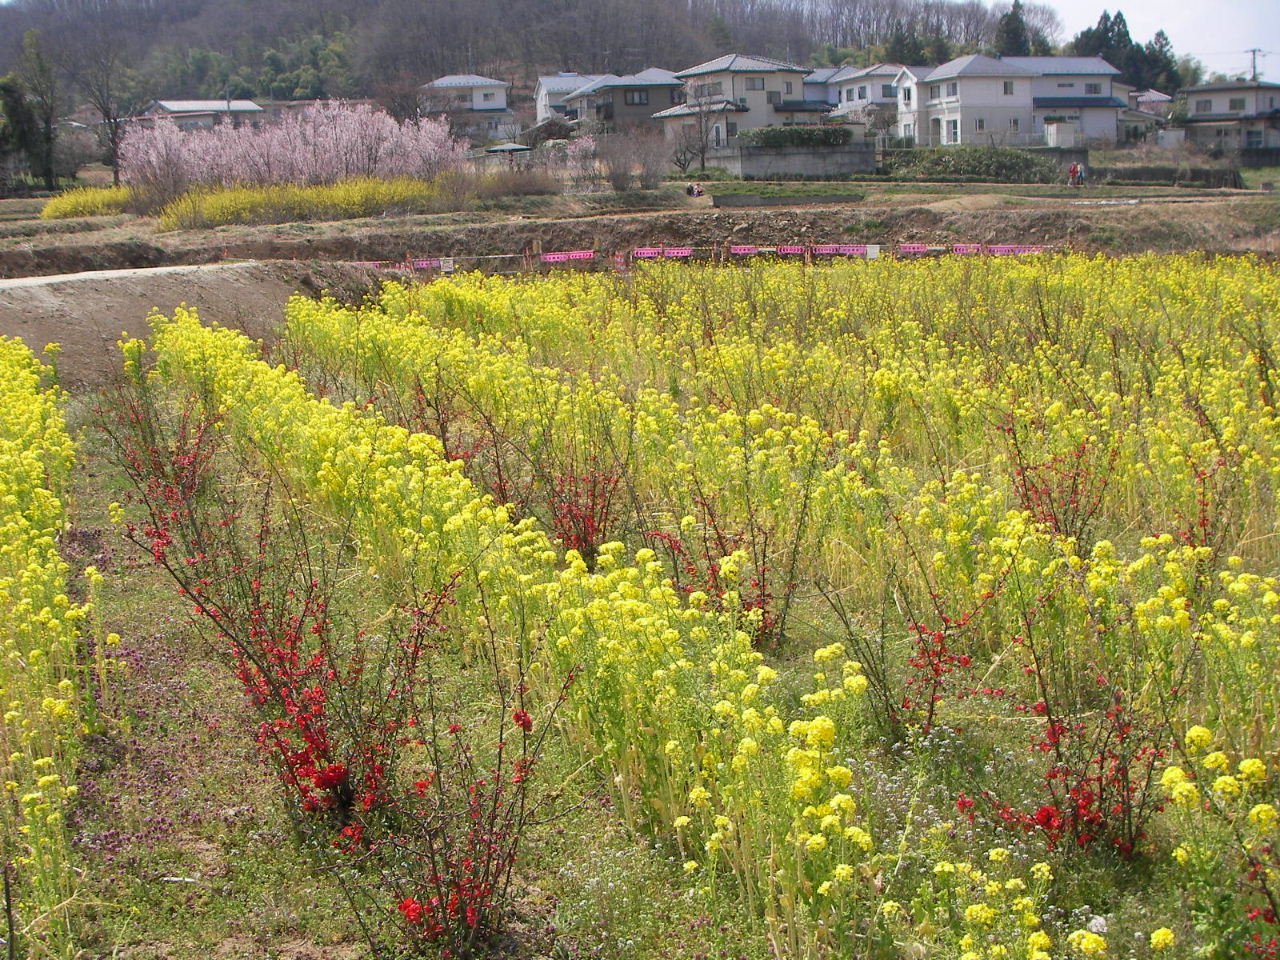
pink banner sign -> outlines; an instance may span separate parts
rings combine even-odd
[[[662,252],[660,248],[636,248],[633,252],[633,256],[637,258],[656,258],[661,256]]]
[[[690,257],[693,252],[693,248],[689,247],[673,247],[664,250],[664,256],[672,258],[683,258]]]
[[[730,253],[737,255],[748,255],[757,253],[759,248],[753,245],[730,245]]]
[[[541,258],[542,262],[547,263],[564,262],[569,260],[570,254],[566,252],[552,252],[550,253],[542,253]]]
[[[414,269],[424,270],[427,269],[435,269],[440,266],[440,262],[439,258],[430,258],[426,259],[415,259],[411,261]]]
[[[867,245],[863,244],[846,245],[838,245],[838,253],[842,255],[849,255],[864,256],[867,252]]]
[[[788,255],[801,254],[805,253],[805,247],[802,245],[786,245],[782,246],[778,246],[777,251],[780,255],[784,254]]]
[[[386,265],[389,261],[357,261],[352,264],[359,267],[378,268]]]
[[[958,254],[980,254],[983,250],[983,244],[956,244],[951,247],[953,253]]]
[[[814,254],[831,255],[837,254],[841,251],[839,245],[817,245],[813,247]]]
[[[1018,255],[1038,253],[1043,252],[1044,247],[1036,245],[988,245],[987,252],[995,256],[1006,255]]]
[[[579,250],[577,251],[571,251],[568,256],[570,260],[595,260],[595,250]]]
[[[907,243],[898,245],[897,249],[899,253],[919,253],[928,252],[930,248],[924,244]]]

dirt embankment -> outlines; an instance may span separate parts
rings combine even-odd
[[[1280,251],[1280,218],[1275,201],[1222,199],[1201,203],[1158,203],[1095,205],[994,198],[991,203],[872,204],[723,211],[708,209],[448,225],[379,220],[159,234],[107,231],[97,237],[74,233],[0,250],[0,278],[111,268],[208,263],[226,259],[362,261],[441,256],[457,257],[590,248],[606,251],[661,244],[707,246],[729,241],[762,245],[811,242],[1048,243],[1094,252],[1128,253],[1146,250]]]
[[[145,269],[0,281],[0,334],[20,337],[37,353],[52,341],[62,345],[58,365],[61,382],[71,390],[104,385],[119,367],[118,338],[148,334],[147,318],[154,308],[168,313],[183,303],[198,307],[204,320],[242,329],[253,337],[269,337],[282,318],[284,303],[295,292],[315,294],[322,290],[355,293],[365,291],[373,280],[372,272],[331,264],[279,263],[244,263],[149,270]]]

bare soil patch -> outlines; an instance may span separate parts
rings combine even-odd
[[[268,338],[282,317],[283,305],[294,292],[316,293],[326,289],[343,293],[364,291],[373,279],[371,272],[338,265],[287,262],[222,264],[163,270],[131,270],[0,282],[0,334],[20,337],[37,352],[52,341],[62,345],[58,366],[62,383],[73,390],[105,384],[120,364],[116,342],[122,335],[137,336],[148,333],[146,318],[155,308],[167,313],[183,303],[199,307],[202,318],[244,330],[253,337]]]

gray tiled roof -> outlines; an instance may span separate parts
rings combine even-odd
[[[650,67],[635,74],[621,76],[605,75],[572,91],[564,97],[566,102],[597,91],[607,89],[666,86],[681,86],[681,81],[677,79],[674,73],[663,69]]]
[[[235,99],[228,101],[224,99],[213,100],[154,100],[154,105],[170,113],[191,113],[214,112],[257,112],[264,109],[253,101],[244,99]]]
[[[1036,72],[1012,62],[1008,59],[1003,60],[976,54],[971,54],[951,60],[929,71],[926,77],[920,78],[931,81],[966,76],[1001,76],[1032,77]]]
[[[722,100],[705,104],[697,104],[695,108],[686,103],[676,105],[654,113],[651,117],[657,119],[662,119],[686,116],[693,116],[700,113],[745,112],[745,108],[732,101]]]
[[[682,78],[705,74],[724,72],[769,72],[781,70],[808,74],[808,69],[789,62],[766,57],[729,54],[678,72],[675,76]]]
[[[428,88],[459,88],[485,86],[507,86],[504,81],[487,78],[472,74],[461,74],[457,75],[445,75],[423,85]]]
[[[538,83],[545,90],[553,94],[569,93],[577,89],[608,74],[594,74],[562,73],[562,74],[538,77]]]
[[[1210,83],[1180,89],[1179,93],[1219,92],[1233,90],[1260,89],[1280,89],[1280,83],[1264,81],[1236,80]]]
[[[1045,56],[1043,57],[1005,57],[1002,62],[1014,64],[1041,75],[1099,75],[1118,76],[1121,72],[1102,58],[1098,57],[1066,57]]]

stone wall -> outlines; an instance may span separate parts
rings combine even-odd
[[[861,173],[873,173],[876,168],[875,147],[869,143],[853,143],[841,146],[806,146],[764,147],[735,142],[723,147],[707,150],[707,165],[725,168],[730,174],[745,179],[796,179],[800,178],[835,179]]]

